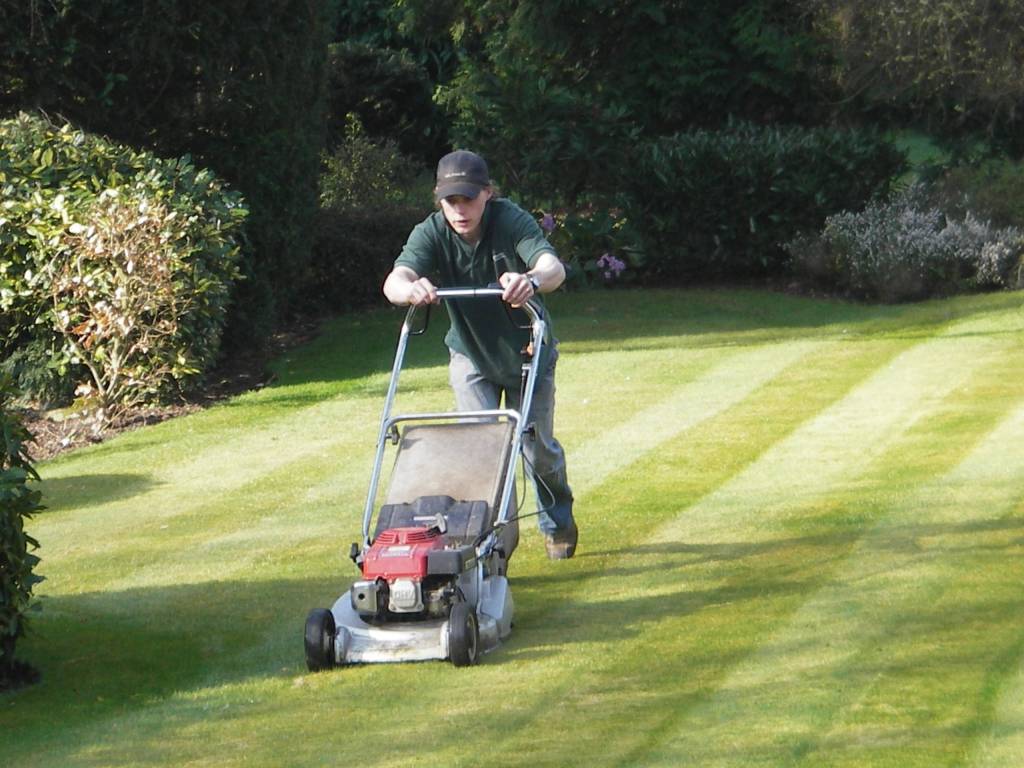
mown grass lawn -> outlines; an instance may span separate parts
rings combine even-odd
[[[999,294],[896,307],[868,307],[741,290],[587,292],[552,300],[560,338],[558,431],[569,455],[581,532],[580,553],[569,562],[549,563],[531,524],[511,565],[518,620],[511,641],[471,669],[436,663],[352,667],[314,676],[305,672],[301,631],[309,608],[330,605],[356,575],[344,552],[358,535],[376,428],[400,314],[390,310],[334,321],[317,341],[279,361],[276,385],[196,415],[141,430],[40,466],[48,508],[31,527],[42,544],[42,605],[21,653],[44,673],[40,686],[0,697],[0,766],[821,766],[1024,766],[1024,313],[1021,294]],[[438,332],[414,350],[403,402],[443,407],[449,403]]]

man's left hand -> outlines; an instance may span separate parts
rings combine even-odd
[[[523,306],[535,293],[533,286],[528,276],[522,273],[506,272],[499,277],[499,284],[505,289],[501,298],[515,308]]]

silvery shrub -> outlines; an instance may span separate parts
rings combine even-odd
[[[869,203],[861,212],[846,211],[827,217],[822,231],[816,235],[803,235],[784,245],[796,270],[838,289],[864,298],[897,301],[915,300],[969,290],[1014,287],[1019,283],[1024,244],[1024,231],[1014,227],[998,228],[968,212],[958,217],[950,216],[929,201],[927,191],[922,185],[913,185],[887,200]]]

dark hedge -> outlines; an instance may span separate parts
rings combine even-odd
[[[845,210],[858,210],[871,198],[885,194],[906,165],[905,156],[876,132],[868,130],[758,126],[743,123],[718,131],[690,131],[641,144],[621,182],[628,218],[635,229],[642,233],[647,258],[646,277],[653,279],[745,279],[749,277],[777,275],[786,270],[787,257],[781,245],[802,231],[817,231],[828,215]]]

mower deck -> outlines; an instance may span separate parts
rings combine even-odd
[[[331,609],[337,629],[334,642],[335,665],[433,660],[449,659],[449,623],[447,619],[420,620],[404,622],[386,622],[378,624],[366,624],[352,607],[350,595],[347,591],[335,603]],[[507,580],[504,576],[491,576],[483,580],[477,613],[479,637],[479,652],[484,653],[494,649],[510,634],[513,611],[512,599]]]

